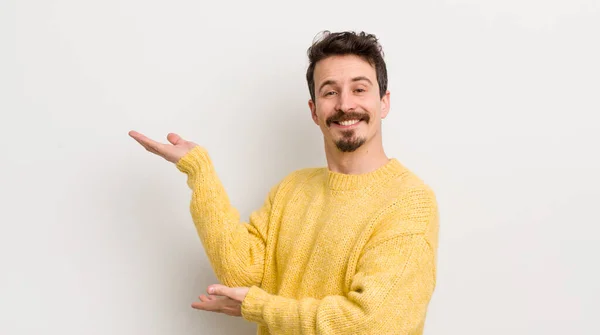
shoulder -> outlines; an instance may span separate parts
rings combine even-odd
[[[383,185],[384,193],[388,195],[388,205],[385,210],[396,213],[399,215],[428,215],[437,210],[437,205],[436,196],[433,188],[411,170],[398,162],[400,172]]]
[[[307,168],[302,168],[295,170],[288,174],[280,181],[279,186],[282,187],[297,186],[301,184],[305,184],[309,182],[314,182],[318,178],[322,178],[324,168],[314,167]]]
[[[286,194],[290,194],[292,190],[302,188],[307,184],[314,185],[315,180],[323,177],[322,176],[323,168],[313,167],[315,168],[303,168],[295,170],[291,172],[286,175],[277,183],[272,187],[271,192],[272,196],[279,198],[285,197]]]
[[[385,205],[379,214],[375,223],[376,227],[375,231],[375,235],[379,235],[383,238],[387,235],[397,235],[422,234],[429,239],[436,240],[439,227],[439,217],[438,202],[433,188],[411,171],[407,169],[402,173],[383,186],[388,197]]]

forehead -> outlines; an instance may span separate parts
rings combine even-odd
[[[316,64],[314,74],[314,80],[317,85],[321,82],[326,80],[345,81],[350,81],[353,77],[364,76],[368,78],[374,83],[376,82],[376,72],[373,66],[361,57],[353,55],[344,55],[342,56],[331,56],[320,61]]]

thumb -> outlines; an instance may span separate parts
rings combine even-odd
[[[231,296],[229,295],[233,293],[231,288],[228,287],[220,284],[213,284],[215,285],[211,285],[207,288],[207,292],[212,295]]]
[[[167,136],[168,141],[173,145],[182,144],[185,142],[178,134],[173,133],[169,133]]]
[[[216,284],[208,287],[207,292],[212,295],[216,295],[229,297],[229,298],[234,300],[241,301],[242,300],[239,293],[235,288],[231,288],[220,284]]]

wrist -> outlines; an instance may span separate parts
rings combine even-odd
[[[241,313],[243,318],[249,321],[257,323],[264,323],[263,316],[263,311],[266,305],[272,300],[272,296],[263,290],[256,286],[251,286],[246,296],[242,302],[241,309]]]

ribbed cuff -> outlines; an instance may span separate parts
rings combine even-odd
[[[196,174],[200,172],[203,167],[209,167],[213,165],[206,149],[200,146],[196,146],[189,151],[176,163],[176,167],[182,172],[189,174]]]
[[[248,321],[263,324],[265,323],[263,316],[263,310],[265,306],[272,298],[270,294],[259,288],[255,286],[252,286],[246,296],[242,303],[241,309],[242,317]]]

